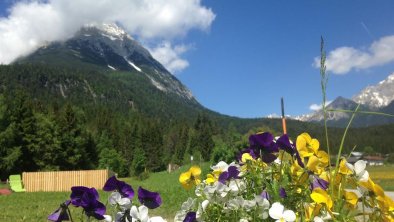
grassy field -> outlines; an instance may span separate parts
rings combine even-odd
[[[35,193],[14,193],[8,196],[0,196],[0,222],[35,221],[45,221],[46,217],[57,208],[61,203],[69,198],[70,192],[39,192]],[[186,191],[179,185],[178,178],[180,173],[187,170],[189,166],[185,166],[172,173],[162,172],[151,174],[147,180],[141,181],[129,178],[121,179],[132,185],[135,191],[141,186],[152,191],[156,191],[160,193],[164,204],[159,208],[149,212],[150,216],[159,215],[165,217],[168,221],[172,221],[176,211],[180,208],[181,203],[186,200],[189,195],[193,195],[190,191]],[[387,191],[394,191],[394,165],[387,166],[367,167],[372,179]],[[73,216],[77,218],[81,216],[81,209],[71,207]],[[108,197],[109,193],[99,191],[100,195],[100,199],[104,204]],[[203,178],[209,169],[209,164],[206,163],[202,165],[203,171]],[[0,188],[3,188],[7,185],[1,184]],[[134,201],[138,201],[135,196]]]
[[[373,181],[381,186],[386,191],[394,191],[394,165],[386,165],[384,166],[371,166],[367,167],[367,171],[368,171],[370,176]]]
[[[70,198],[71,192],[37,192],[33,193],[14,193],[8,196],[0,196],[0,222],[37,221],[46,221],[47,216],[59,207],[59,204]],[[133,200],[134,201],[138,202],[137,195],[138,186],[141,186],[149,190],[159,192],[161,195],[163,203],[162,206],[154,210],[149,211],[149,216],[161,216],[171,221],[172,221],[177,210],[179,210],[182,203],[187,199],[189,195],[193,195],[192,191],[187,191],[182,188],[178,181],[180,173],[187,170],[191,166],[185,166],[170,174],[166,172],[152,173],[149,178],[143,181],[139,181],[131,178],[125,178],[121,179],[132,185],[136,195]],[[80,217],[82,211],[79,208],[71,207],[73,217]],[[106,203],[109,193],[101,191],[99,191],[101,202]],[[205,162],[202,166],[204,178],[209,169],[209,164]],[[0,188],[7,187],[3,183]]]

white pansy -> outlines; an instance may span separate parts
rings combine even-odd
[[[365,170],[366,168],[367,161],[363,160],[359,160],[353,165],[349,163],[346,163],[346,166],[355,173],[358,180],[362,182],[367,182],[369,177],[369,175],[368,171]]]
[[[269,216],[274,219],[277,221],[275,222],[292,222],[296,220],[296,216],[294,212],[291,210],[284,210],[284,206],[280,203],[279,202],[274,202],[269,210]]]
[[[195,204],[196,203],[196,199],[190,198],[189,196],[188,200],[183,203],[182,202],[181,210],[185,211],[189,211]]]
[[[249,211],[256,207],[256,202],[253,198],[253,200],[245,200],[243,206],[246,210],[247,211]]]
[[[175,214],[174,222],[183,222],[184,218],[185,219],[187,212],[183,211],[178,211],[176,215]]]
[[[115,205],[119,205],[119,207],[123,210],[129,209],[131,206],[131,200],[128,198],[122,198],[121,194],[118,192],[114,192],[110,195],[109,200],[110,205],[114,206]]]
[[[149,222],[148,212],[148,208],[146,206],[142,205],[143,206],[138,207],[138,210],[136,206],[132,206],[130,210],[130,215],[132,218],[132,222]]]
[[[317,216],[315,216],[313,220],[315,222],[324,222],[322,218]]]
[[[241,192],[246,189],[246,185],[244,181],[239,179],[235,179],[237,180],[231,180],[228,185],[229,190],[235,194],[239,193],[240,192]]]
[[[243,218],[238,221],[240,222],[248,222],[248,220]]]
[[[104,221],[108,222],[112,222],[112,217],[109,215],[103,215],[104,217]]]
[[[207,207],[209,203],[209,200],[204,200],[201,205],[203,210],[204,212]]]
[[[229,209],[233,210],[237,210],[243,206],[244,205],[244,201],[245,201],[242,196],[237,196],[236,198],[232,199],[229,201],[228,201],[227,205]]]
[[[176,213],[174,220],[176,222],[182,222],[184,219],[187,213],[188,212],[194,207],[196,203],[196,199],[190,198],[189,196],[188,200],[183,203],[182,202],[181,210]]]
[[[115,222],[121,222],[124,220],[122,218],[124,217],[125,213],[123,212],[118,212],[115,216]],[[126,220],[128,222],[127,217]]]
[[[153,216],[155,217],[151,217],[149,221],[150,222],[165,222],[167,221],[162,218],[163,217],[157,216]]]
[[[201,197],[203,194],[205,184],[203,183],[201,183],[197,185],[195,190],[195,194],[197,197]]]
[[[206,207],[208,206],[209,202],[208,200],[204,200],[201,204],[201,206],[200,204],[196,213],[196,219],[199,220],[205,211]]]
[[[205,187],[203,193],[204,191],[205,196],[209,199],[210,199],[216,194],[223,198],[223,197],[227,196],[227,195],[230,190],[228,186],[219,182],[215,182],[213,185],[209,185]]]
[[[216,171],[223,172],[228,170],[229,165],[225,162],[223,161],[218,162],[215,166],[213,166],[210,168],[214,171]]]
[[[261,213],[258,215],[263,219],[264,219],[268,218],[268,210],[270,206],[270,204],[268,200],[264,198],[260,195],[255,195],[255,201],[259,208]]]

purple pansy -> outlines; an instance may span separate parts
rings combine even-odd
[[[296,150],[294,144],[290,142],[290,140],[287,134],[285,134],[283,135],[277,139],[276,143],[280,149],[282,149],[288,153],[292,155],[294,154]]]
[[[186,215],[184,220],[182,221],[185,222],[197,222],[196,216],[196,212],[188,212]]]
[[[278,146],[277,145],[274,141],[274,139],[273,135],[267,132],[264,133],[251,135],[249,138],[250,147],[255,151],[253,152],[260,153],[261,157],[264,162],[269,163],[273,162],[277,157],[273,153],[279,152]]]
[[[51,221],[58,222],[64,221],[68,221],[69,220],[69,216],[67,211],[69,203],[72,201],[68,200],[66,201],[60,205],[60,207],[50,215],[49,215],[47,219]]]
[[[152,192],[144,189],[141,187],[139,187],[138,192],[138,198],[140,202],[140,203],[144,205],[150,209],[154,209],[160,206],[162,202],[160,194],[156,192]]]
[[[320,188],[324,190],[327,190],[328,188],[329,182],[323,179],[316,176],[314,176],[313,179],[312,183],[310,185],[310,189],[312,190],[316,188]]]
[[[123,181],[121,181],[117,180],[115,176],[113,176],[108,179],[103,188],[104,191],[118,191],[121,195],[122,197],[126,197],[132,199],[134,196],[134,191],[132,187],[128,184]]]
[[[297,162],[300,167],[304,168],[305,166],[300,156],[298,150],[297,152],[297,149],[295,153]]]
[[[287,194],[284,188],[282,186],[279,190],[279,196],[282,198],[286,198],[287,196]]]
[[[283,134],[276,142],[276,143],[280,149],[282,149],[288,153],[292,155],[295,155],[297,160],[298,165],[304,168],[304,164],[302,161],[298,151],[295,144],[292,143],[289,138],[287,134]]]
[[[90,217],[93,217],[99,220],[103,220],[104,219],[104,215],[106,211],[106,208],[104,204],[96,200],[92,199],[89,199],[85,201],[88,203],[84,208],[83,206],[86,215]]]
[[[260,195],[261,197],[265,199],[270,200],[270,196],[268,192],[264,190]]]
[[[93,199],[98,200],[99,198],[99,196],[97,190],[93,188],[90,188],[82,186],[75,186],[71,188],[72,192],[70,196],[71,202],[73,205],[79,207],[79,206],[83,207],[87,205],[86,201],[89,199]]]
[[[89,188],[82,186],[76,186],[71,188],[72,192],[70,196],[71,202],[74,206],[83,208],[86,215],[90,217],[91,216],[99,220],[105,219],[104,218],[103,214],[104,216],[106,209],[106,207],[100,202],[99,201],[99,196],[97,190],[94,188]]]
[[[251,147],[267,147],[271,146],[272,143],[274,138],[272,134],[268,132],[264,132],[264,133],[255,134],[250,136],[249,139],[249,143]]]
[[[240,173],[237,167],[235,166],[229,166],[227,171],[222,172],[220,175],[218,181],[224,184],[225,184],[225,181],[232,179],[239,179],[238,174],[239,176],[239,172]]]
[[[237,156],[238,161],[241,162],[242,160],[242,155],[246,153],[250,154],[253,159],[256,159],[257,155],[254,150],[250,148],[246,148],[246,149],[240,151]]]

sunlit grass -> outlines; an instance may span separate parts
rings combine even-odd
[[[383,166],[371,166],[367,167],[367,171],[368,171],[370,176],[373,181],[381,186],[386,191],[394,191],[394,165],[385,165]]]
[[[8,196],[0,196],[0,221],[45,221],[46,217],[53,211],[58,208],[58,205],[69,198],[70,192],[38,192],[34,193],[14,193]],[[178,182],[178,178],[181,172],[188,170],[190,165],[182,167],[171,174],[166,172],[152,173],[148,179],[141,181],[131,178],[125,178],[121,179],[132,185],[136,193],[139,185],[147,189],[161,193],[163,202],[162,206],[154,210],[150,210],[150,216],[158,215],[162,216],[171,222],[177,210],[179,210],[182,203],[187,200],[188,196],[192,196],[193,189],[189,191],[184,190]],[[388,165],[384,166],[371,166],[367,168],[373,181],[382,186],[385,191],[394,191],[394,165]],[[74,218],[78,220],[81,215],[81,209],[71,207]],[[100,200],[105,204],[108,197],[109,193],[100,191]],[[210,163],[203,163],[202,166],[203,171],[202,176],[204,178],[209,169]],[[136,197],[132,200],[138,202]],[[7,186],[2,185],[3,188]]]
[[[10,222],[29,221],[46,221],[47,216],[59,207],[61,203],[68,199],[71,192],[36,192],[34,193],[13,193],[7,196],[0,196],[0,221]],[[169,221],[172,221],[175,215],[176,211],[180,209],[181,204],[190,196],[192,196],[193,189],[189,191],[184,190],[178,181],[180,173],[187,170],[191,165],[184,166],[172,173],[162,172],[152,173],[148,179],[141,181],[131,178],[120,178],[133,186],[133,188],[136,194],[139,186],[141,186],[151,191],[160,192],[163,202],[162,206],[154,210],[149,211],[149,216],[161,216],[165,218]],[[80,208],[70,207],[72,211],[72,215],[78,222],[82,211]],[[101,191],[99,191],[101,202],[106,203],[109,193]],[[202,177],[205,177],[206,172],[208,172],[210,164],[208,163],[201,164],[203,172]],[[138,202],[137,196],[132,200]],[[3,185],[2,188],[7,187]]]

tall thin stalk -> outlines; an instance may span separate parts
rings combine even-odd
[[[321,39],[321,46],[320,51],[321,55],[320,64],[321,86],[322,94],[322,107],[324,119],[324,126],[326,142],[327,152],[329,157],[331,157],[330,152],[329,139],[328,134],[327,121],[327,117],[326,98],[326,89],[328,81],[328,75],[326,72],[326,67],[325,63],[326,59],[326,53],[324,49],[324,40],[322,36]],[[329,159],[329,167],[331,167],[331,162],[330,158]]]
[[[344,143],[348,130],[349,129],[352,122],[360,106],[360,104],[359,103],[352,115],[344,132],[340,145],[337,158],[336,161],[336,165],[335,176],[336,176],[338,169],[339,165],[339,161],[341,157],[341,154],[343,149]]]

